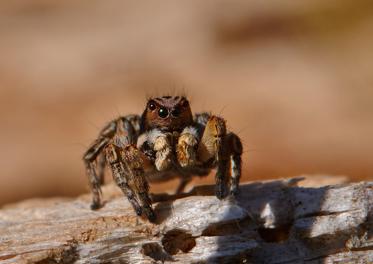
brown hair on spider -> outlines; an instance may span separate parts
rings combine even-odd
[[[147,103],[146,108],[143,113],[141,117],[141,132],[156,128],[167,131],[180,131],[187,126],[191,125],[193,122],[193,117],[189,102],[185,97],[175,96],[163,96],[149,99]]]

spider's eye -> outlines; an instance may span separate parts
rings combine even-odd
[[[164,118],[166,118],[167,117],[169,113],[168,114],[168,110],[167,108],[161,107],[158,112],[159,117]]]
[[[152,111],[156,109],[156,106],[154,102],[150,102],[148,108]]]
[[[171,112],[171,115],[174,117],[178,117],[181,113],[181,111],[179,107],[174,108]]]

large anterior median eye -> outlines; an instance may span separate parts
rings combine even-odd
[[[167,108],[161,107],[158,112],[159,117],[164,118],[168,117],[168,115],[169,113]]]

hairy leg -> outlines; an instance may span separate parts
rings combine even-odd
[[[231,173],[230,171],[231,177],[231,186],[230,191],[232,195],[237,195],[239,191],[239,183],[241,175],[241,170],[242,164],[241,157],[243,150],[242,144],[238,136],[233,133],[229,133],[226,138],[225,146],[227,150],[230,154],[230,165]]]
[[[126,164],[128,171],[127,177],[129,185],[135,192],[142,207],[143,212],[150,221],[155,221],[155,215],[151,206],[152,202],[149,196],[149,186],[145,176],[145,173],[153,170],[153,166],[146,156],[133,145],[129,145],[120,150],[122,160]]]
[[[102,153],[96,158],[97,168],[97,174],[100,185],[103,185],[105,180],[104,178],[105,178],[106,159],[106,157],[104,153]]]
[[[101,137],[95,141],[85,154],[83,158],[85,165],[90,185],[91,190],[93,195],[91,207],[94,210],[100,208],[101,204],[101,188],[100,188],[102,180],[96,173],[96,164],[95,162],[97,157],[108,143],[110,140],[109,138]]]
[[[147,218],[151,221],[155,221],[155,215],[151,206],[151,200],[149,197],[149,187],[145,177],[145,171],[150,169],[151,165],[143,153],[141,153],[134,145],[128,145],[124,147],[120,147],[110,143],[106,149],[106,156],[112,170],[114,179],[116,183],[127,197],[134,209],[137,215],[141,215],[144,213]]]
[[[142,210],[140,205],[135,196],[135,194],[128,184],[126,179],[126,175],[128,172],[125,168],[124,164],[119,160],[118,154],[117,147],[111,144],[107,146],[106,151],[106,157],[110,167],[111,168],[114,180],[117,185],[127,197],[130,203],[133,207],[137,215],[141,215],[142,214]]]
[[[93,194],[93,200],[91,206],[92,209],[98,209],[101,205],[101,190],[100,186],[104,183],[104,170],[106,165],[105,156],[103,152],[105,148],[112,140],[115,135],[122,135],[121,138],[125,138],[131,142],[135,141],[137,136],[136,123],[138,123],[139,117],[135,116],[127,116],[125,117],[121,117],[108,123],[100,132],[99,136],[88,149],[85,153],[83,157],[83,161],[84,161],[90,186]]]
[[[211,116],[207,122],[198,148],[198,154],[199,160],[205,163],[212,162],[216,164],[217,170],[215,178],[216,182],[216,196],[221,199],[227,196],[228,192],[229,178],[228,179],[229,160],[229,156],[226,150],[225,144],[226,131],[226,127],[224,119],[216,116]]]

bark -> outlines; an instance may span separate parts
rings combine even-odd
[[[373,182],[366,182],[328,186],[316,188],[297,187],[298,179],[274,181],[242,184],[240,196],[236,199],[229,198],[221,201],[213,196],[214,186],[198,186],[188,193],[177,197],[167,194],[154,196],[154,207],[159,220],[155,225],[135,216],[134,212],[127,202],[114,186],[106,186],[104,190],[106,202],[105,206],[96,212],[89,209],[90,195],[84,195],[75,199],[66,199],[62,198],[31,200],[5,207],[0,212],[0,263],[190,263],[373,263],[373,205]]]

